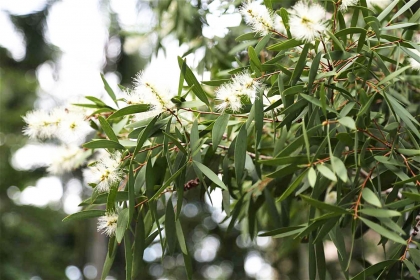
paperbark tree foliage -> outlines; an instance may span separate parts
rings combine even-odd
[[[165,75],[145,71],[136,78],[133,89],[123,88],[123,94],[114,93],[104,78],[105,89],[114,102],[108,105],[90,96],[85,104],[78,104],[97,133],[94,139],[84,144],[83,156],[70,163],[77,167],[85,165],[84,158],[94,155],[84,172],[87,182],[94,188],[92,197],[81,203],[87,209],[67,217],[66,221],[100,217],[99,228],[111,237],[102,277],[106,277],[112,265],[119,244],[124,247],[127,279],[136,279],[142,271],[144,250],[158,237],[165,254],[183,253],[187,278],[192,279],[191,249],[187,245],[180,215],[185,194],[198,187],[204,197],[219,188],[223,194],[223,209],[230,221],[228,231],[239,221],[246,225],[243,233],[251,237],[268,236],[306,244],[308,252],[308,279],[326,279],[329,272],[326,267],[323,242],[330,241],[336,246],[343,279],[395,279],[402,277],[419,279],[420,253],[416,240],[420,220],[417,216],[420,179],[420,137],[418,116],[420,48],[418,42],[420,12],[412,13],[410,8],[416,1],[389,1],[389,6],[383,7],[376,1],[361,0],[312,3],[299,2],[289,10],[282,8],[274,11],[270,1],[245,3],[241,11],[254,32],[238,36],[239,51],[246,49],[248,60],[234,63],[237,67],[220,73],[218,77],[210,81],[199,82],[183,58],[179,58],[180,75],[178,88],[165,87]],[[377,235],[378,246],[383,246],[382,261],[372,265],[362,256],[354,256],[355,244],[369,229]],[[68,110],[61,114],[47,113],[39,123],[28,118],[27,135],[52,135],[61,129]],[[350,232],[348,241],[341,232]]]

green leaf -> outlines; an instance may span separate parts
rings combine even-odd
[[[234,161],[235,165],[235,171],[236,179],[238,186],[241,186],[242,179],[244,174],[245,163],[246,159],[247,143],[247,133],[245,125],[242,125],[242,126],[236,138],[235,145]]]
[[[302,73],[306,63],[307,55],[309,48],[309,44],[305,44],[304,48],[303,48],[298,61],[297,62],[296,66],[292,74],[292,76],[290,80],[290,85],[295,85],[299,79]]]
[[[176,232],[175,218],[175,214],[172,203],[172,197],[170,197],[167,204],[166,208],[165,223],[165,234],[169,253],[173,254],[175,250],[175,248],[177,240],[176,235],[172,233]]]
[[[420,150],[416,149],[397,149],[398,152],[406,156],[419,156],[420,154]]]
[[[180,221],[178,220],[177,219],[175,223],[176,227],[176,233],[179,244],[182,252],[184,256],[185,269],[186,269],[188,279],[192,279],[192,270],[190,258],[188,250],[186,244],[185,239],[181,225]]]
[[[410,257],[414,262],[416,265],[420,267],[420,252],[419,250],[414,248],[410,248],[409,251]]]
[[[385,260],[387,261],[380,262],[376,264],[371,266],[359,273],[350,280],[363,280],[367,279],[366,277],[370,276],[384,269],[393,265],[398,260]]]
[[[238,42],[250,40],[256,40],[254,39],[258,38],[258,34],[257,34],[254,32],[249,32],[251,33],[246,33],[239,36],[234,40]]]
[[[393,217],[397,216],[401,216],[401,213],[397,211],[385,209],[376,209],[368,208],[364,208],[360,210],[359,211],[359,212],[367,215],[370,216],[382,218]]]
[[[133,171],[133,167],[132,162],[130,162],[129,169],[128,180],[127,184],[128,188],[128,207],[129,211],[128,220],[128,224],[130,224],[132,220],[134,213],[135,209],[135,193],[134,188],[135,180]]]
[[[248,49],[248,54],[251,61],[252,62],[257,66],[257,68],[261,70],[261,63],[259,59],[257,54],[252,46],[249,46]]]
[[[411,67],[412,66],[405,66],[387,76],[382,80],[379,82],[377,86],[379,86],[388,82],[392,81],[393,79],[398,77],[402,75],[401,74]]]
[[[308,175],[308,180],[311,187],[314,187],[316,183],[317,177],[317,175],[315,170],[312,166],[309,170]]]
[[[132,276],[134,280],[135,278],[142,269],[143,265],[143,254],[146,247],[145,240],[146,239],[145,226],[144,222],[143,217],[140,211],[136,222],[136,227],[134,237],[133,251],[132,270]]]
[[[331,158],[331,164],[336,175],[345,183],[348,181],[347,169],[346,167],[340,158],[333,156]]]
[[[133,153],[133,158],[134,158],[143,146],[146,141],[147,140],[148,140],[156,122],[158,118],[158,116],[157,116],[153,118],[143,131],[138,135],[136,148],[135,149]]]
[[[114,261],[116,255],[117,247],[117,243],[115,237],[111,237],[113,238],[110,238],[108,246],[108,252],[106,255],[106,257],[102,271],[101,280],[105,280],[105,279],[108,275]]]
[[[102,128],[107,136],[108,136],[109,140],[116,142],[118,142],[118,138],[115,134],[112,128],[108,122],[101,116],[99,116],[98,119],[100,123]]]
[[[336,182],[337,180],[337,178],[333,172],[326,166],[322,164],[317,164],[319,165],[316,165],[318,171],[326,178],[332,181]]]
[[[131,243],[130,239],[129,234],[127,231],[124,237],[124,246],[125,252],[126,270],[126,280],[131,280],[132,278],[131,274],[132,272],[132,260]]]
[[[342,52],[346,52],[345,48],[344,47],[340,41],[339,41],[335,35],[328,30],[326,30],[327,33],[331,38],[335,44],[335,46],[339,46],[338,47]]]
[[[209,106],[209,102],[205,93],[200,84],[191,70],[187,65],[185,65],[186,69],[185,70],[185,79],[187,83],[190,87],[193,87],[192,90],[197,98],[199,99],[207,105]],[[178,63],[181,69],[184,62],[184,60],[180,57],[178,57]]]
[[[163,134],[167,137],[172,140],[173,144],[175,144],[179,150],[185,154],[187,154],[188,153],[185,148],[179,141],[176,137],[170,134],[165,132],[166,131],[162,131]]]
[[[343,117],[338,120],[338,121],[340,124],[345,126],[353,130],[356,130],[356,125],[354,120],[352,119],[354,118],[348,117]]]
[[[230,116],[229,114],[222,114],[216,120],[212,129],[212,138],[213,150],[215,151],[217,150],[217,146],[219,145],[227,126]]]
[[[277,203],[282,201],[288,197],[300,184],[303,179],[304,178],[305,178],[307,171],[308,173],[308,168],[307,170],[303,171],[294,181],[284,192],[277,200]]]
[[[275,51],[289,50],[290,49],[299,46],[303,44],[303,42],[295,39],[290,39],[267,47],[268,50]]]
[[[304,195],[299,195],[304,201],[313,206],[317,208],[326,210],[332,212],[343,214],[348,214],[350,213],[346,210],[340,207],[322,202],[309,197]]]
[[[270,231],[265,232],[258,235],[259,236],[265,237],[266,236],[271,236],[274,238],[280,238],[296,234],[300,233],[305,227],[305,226],[301,225],[303,226],[294,226],[281,228]]]
[[[264,48],[271,38],[271,34],[268,34],[262,38],[258,43],[255,48],[255,51],[257,54],[261,52]]]
[[[103,82],[104,86],[105,89],[108,94],[117,106],[118,108],[118,102],[117,104],[116,96],[112,89],[107,82],[103,74],[101,74],[101,78]]]
[[[385,8],[377,17],[378,21],[382,21],[393,9],[400,1],[401,0],[395,0]],[[390,20],[392,21],[394,18],[394,17]],[[413,0],[416,1],[418,0]]]
[[[230,79],[221,79],[219,80],[203,81],[200,83],[210,86],[221,86],[223,84],[227,83],[231,81]]]
[[[118,244],[120,244],[124,236],[124,235],[129,223],[129,210],[130,209],[126,208],[119,212],[118,217],[116,233],[116,239]]]
[[[225,185],[213,171],[201,163],[196,161],[193,161],[193,164],[207,177],[214,183],[220,187],[224,190],[228,190],[228,189]]]
[[[380,225],[373,222],[364,218],[360,217],[358,218],[370,228],[378,233],[384,237],[388,239],[401,244],[406,245],[406,241],[401,237],[395,233],[388,230]]]
[[[368,188],[364,188],[362,192],[362,196],[365,201],[371,204],[380,208],[382,207],[382,203],[381,202],[377,196],[372,190]]]
[[[114,141],[102,139],[97,139],[99,140],[93,140],[84,144],[83,143],[83,147],[90,149],[101,149],[99,148],[112,149],[125,150],[125,147],[123,146],[119,143]]]
[[[410,261],[406,260],[403,261],[404,263],[407,267],[410,272],[411,276],[413,276],[415,279],[420,280],[420,275],[418,271],[415,267]]]
[[[312,62],[312,63],[309,74],[307,89],[310,94],[312,91],[312,86],[316,76],[318,74],[319,64],[322,56],[322,52],[319,52],[314,58]]]
[[[84,219],[100,217],[105,215],[105,211],[103,210],[87,210],[79,212],[69,215],[62,220],[64,222],[79,220],[84,220]]]
[[[113,114],[108,117],[108,121],[109,120],[121,117],[128,115],[145,112],[150,110],[150,105],[148,104],[138,104],[134,105],[130,105],[119,110],[114,112]]]

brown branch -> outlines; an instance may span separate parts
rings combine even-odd
[[[416,224],[417,225],[413,226],[413,232],[411,233],[409,238],[408,238],[406,247],[403,254],[399,259],[401,261],[407,260],[406,259],[407,253],[409,250],[409,246],[411,243],[414,237],[415,236],[417,235],[419,231],[418,227],[420,226],[420,217],[418,214],[416,217]]]

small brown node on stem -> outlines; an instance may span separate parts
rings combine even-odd
[[[200,181],[199,180],[197,177],[196,179],[192,180],[189,181],[184,184],[184,191],[185,191],[189,190],[198,186]]]

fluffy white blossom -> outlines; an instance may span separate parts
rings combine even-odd
[[[419,71],[420,71],[420,62],[419,62],[413,58],[409,58],[409,62],[411,67],[416,70]],[[415,54],[420,57],[420,52],[417,50],[411,50],[410,48],[410,52],[411,51]]]
[[[372,7],[376,6],[382,9],[386,8],[391,2],[393,0],[366,0],[367,6],[370,8],[374,8]]]
[[[102,216],[98,218],[98,225],[97,230],[111,237],[111,236],[115,235],[117,227],[118,218],[118,214],[111,212],[113,213],[106,213],[105,216]]]
[[[340,10],[345,11],[347,10],[348,6],[353,6],[357,4],[358,2],[358,0],[343,0],[341,1]]]
[[[291,11],[289,23],[290,25],[290,30],[293,36],[298,39],[308,42],[312,41],[319,37],[326,29],[324,22],[326,14],[325,9],[321,5],[317,4],[312,4],[310,5],[303,2],[299,2],[293,6]]]
[[[134,120],[138,121],[152,117],[164,112],[168,109],[172,109],[174,105],[170,99],[175,95],[172,91],[171,86],[167,84],[164,77],[153,71],[146,69],[146,70],[137,74],[134,80],[134,88],[131,92],[125,90],[123,98],[127,104],[131,105],[134,104],[150,104],[150,110],[135,115]]]
[[[245,71],[233,77],[232,82],[224,84],[216,90],[216,100],[221,101],[221,103],[216,106],[216,110],[222,111],[226,109],[230,109],[234,112],[240,111],[242,107],[242,99],[246,99],[253,103],[255,99],[256,92],[261,86],[260,82],[251,77],[249,73]]]
[[[86,169],[84,170],[83,174],[86,182],[90,184],[95,184],[99,192],[108,192],[113,184],[118,184],[122,180],[123,172],[120,166],[122,160],[122,156],[120,152],[115,152],[117,153],[112,154],[107,157],[103,157],[95,163],[91,165]]]
[[[274,30],[274,22],[272,16],[273,12],[264,5],[262,5],[257,2],[252,2],[248,3],[244,3],[240,9],[240,13],[244,16],[245,22],[252,27],[253,31],[262,35],[267,35],[270,31]]]
[[[53,155],[51,165],[47,169],[47,171],[53,174],[57,174],[58,175],[66,173],[78,168],[83,163],[85,158],[85,153],[80,147],[73,145],[69,146],[61,146],[57,148]]]
[[[77,143],[84,140],[84,139],[92,130],[86,118],[86,112],[74,106],[69,106],[67,107],[59,107],[50,112],[39,110],[32,111],[26,114],[23,118],[27,125],[24,129],[24,134],[34,139],[42,139],[57,138],[66,143]]]

